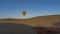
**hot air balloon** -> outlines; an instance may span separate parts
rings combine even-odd
[[[26,10],[22,10],[22,15],[25,16],[26,14]]]

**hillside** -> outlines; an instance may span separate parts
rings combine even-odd
[[[60,21],[60,14],[58,15],[53,15],[41,16],[34,17],[27,19],[14,19],[10,18],[0,19],[0,23],[14,23],[25,24],[34,26],[38,25],[47,26],[45,27],[54,26],[52,24],[56,22],[56,21]]]

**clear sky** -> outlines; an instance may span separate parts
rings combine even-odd
[[[52,14],[60,14],[60,0],[0,0],[0,18],[23,18],[35,16],[47,15]],[[21,12],[23,11],[21,10],[26,10],[27,13],[26,16],[23,16]]]

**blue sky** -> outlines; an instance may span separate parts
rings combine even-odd
[[[26,18],[36,16],[46,15],[53,14],[60,14],[60,0],[0,0],[0,18]],[[21,10],[26,10],[27,13],[26,16],[23,16],[21,12],[23,11]]]

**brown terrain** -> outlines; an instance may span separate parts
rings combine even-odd
[[[16,23],[21,24],[25,24],[33,26],[39,25],[49,27],[54,25],[51,25],[57,21],[60,21],[60,14],[55,14],[57,15],[53,15],[41,16],[34,17],[27,19],[16,19],[10,18],[0,19],[0,23]]]
[[[30,34],[60,34],[60,28],[54,27],[54,25],[53,24],[57,23],[59,27],[60,27],[60,14],[56,14],[57,15],[37,16],[37,17],[33,17],[28,19],[13,19],[13,18],[5,18],[5,19],[0,19],[0,30],[1,32],[0,33],[6,34],[5,33],[8,34],[8,33],[11,33],[12,34],[11,32],[14,32],[14,34],[17,34],[18,33],[18,34],[25,34],[26,33],[27,34],[28,33],[29,34],[30,33]],[[35,26],[35,27],[32,27],[32,28],[29,26],[28,25]],[[22,24],[26,24],[26,25],[22,25]],[[42,28],[41,26],[43,26]],[[16,24],[13,24],[16,23]],[[40,26],[38,27],[38,26]],[[6,32],[4,33],[4,32]],[[7,33],[7,32],[9,32]],[[37,26],[37,27],[36,27]],[[24,32],[24,33],[23,33]]]

